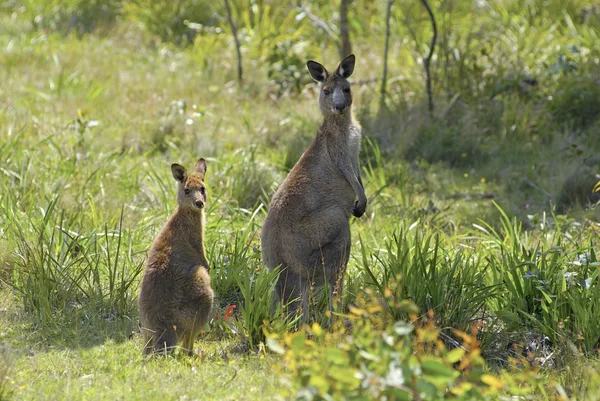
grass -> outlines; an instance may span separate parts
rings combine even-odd
[[[20,399],[114,399],[118,398],[137,399],[157,398],[172,399],[223,399],[232,400],[267,397],[272,398],[281,393],[282,388],[272,369],[276,362],[273,356],[263,353],[246,353],[236,340],[207,340],[196,343],[201,349],[200,355],[190,358],[178,354],[174,357],[147,359],[141,355],[142,339],[135,335],[137,323],[127,319],[123,320],[106,317],[92,317],[71,325],[63,324],[60,334],[39,326],[31,326],[26,315],[19,311],[12,299],[3,294],[4,309],[0,318],[1,339],[4,344],[3,355],[8,355],[11,362],[7,380],[1,384],[11,391],[7,395]]]
[[[295,377],[285,361],[264,348],[265,330],[284,339],[291,324],[271,310],[273,276],[261,267],[259,234],[270,197],[313,137],[320,119],[314,85],[305,78],[304,61],[313,57],[332,67],[340,59],[331,38],[313,25],[305,12],[290,13],[291,4],[231,2],[243,45],[245,83],[238,85],[232,42],[220,8],[199,0],[180,1],[180,10],[156,1],[157,19],[143,1],[46,2],[9,1],[0,13],[0,301],[0,367],[0,399],[141,399],[268,399],[290,397]],[[514,366],[511,358],[524,356],[539,369],[542,383],[530,397],[544,399],[586,399],[597,380],[598,360],[598,208],[587,208],[599,169],[597,83],[600,49],[596,31],[600,23],[593,14],[585,23],[576,17],[587,2],[490,1],[471,6],[446,1],[435,5],[442,31],[432,68],[436,110],[432,119],[426,111],[421,60],[431,34],[422,9],[410,4],[394,4],[390,77],[385,104],[380,108],[377,82],[382,66],[383,3],[355,0],[349,17],[358,64],[353,79],[355,113],[363,127],[364,140],[360,158],[369,204],[365,217],[351,220],[353,245],[345,286],[343,315],[367,294],[384,302],[381,321],[365,332],[391,329],[396,320],[419,318],[437,324],[450,348],[460,342],[453,329],[468,331],[477,326],[481,349],[490,370]],[[175,186],[168,166],[173,162],[189,163],[200,157],[208,159],[207,251],[216,298],[215,316],[196,346],[199,356],[145,360],[141,354],[136,302],[146,250],[176,205]],[[333,3],[313,2],[310,11],[335,29],[337,8]],[[181,15],[195,16],[182,27]],[[556,216],[554,206],[571,213]]]

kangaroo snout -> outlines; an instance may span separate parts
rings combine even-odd
[[[334,112],[342,114],[341,113],[346,109],[346,105],[344,104],[338,104],[334,105]]]
[[[339,88],[335,88],[333,94],[333,111],[336,113],[342,113],[347,107],[347,101],[341,89]]]
[[[204,202],[201,200],[196,200],[195,202],[195,206],[200,209],[204,208]]]

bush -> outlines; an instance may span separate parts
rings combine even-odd
[[[552,100],[548,106],[551,113],[556,122],[565,126],[570,127],[575,130],[582,130],[588,127],[600,118],[600,85],[593,81],[578,81],[567,83],[566,87],[554,95]]]
[[[408,229],[402,228],[386,240],[382,248],[372,253],[371,258],[361,238],[362,263],[361,267],[365,273],[365,285],[375,291],[377,295],[386,305],[385,311],[393,321],[408,318],[408,313],[398,306],[401,299],[410,299],[423,312],[434,311],[440,327],[467,330],[470,324],[485,313],[488,299],[495,297],[499,290],[497,284],[486,285],[487,273],[482,259],[473,254],[460,251],[452,251],[445,248],[445,244],[439,234],[425,234],[421,223]]]
[[[176,1],[162,0],[125,0],[124,4],[125,16],[129,19],[139,23],[148,31],[162,40],[179,44],[188,44],[192,43],[197,31],[190,27],[190,23],[204,25],[211,25],[216,23],[216,19],[213,12],[215,2],[203,0],[180,0]]]
[[[43,5],[31,1],[27,12],[32,16],[34,26],[41,30],[52,32],[56,32],[67,35],[74,31],[80,38],[85,34],[96,32],[107,33],[112,24],[116,21],[121,12],[122,8],[121,0],[68,0],[64,1],[41,2]]]
[[[572,249],[567,250],[560,238],[553,238],[549,245],[541,241],[531,247],[524,243],[520,224],[500,210],[502,214],[502,225],[499,231],[484,223],[474,226],[480,231],[478,235],[487,247],[498,249],[485,258],[489,264],[492,281],[501,284],[505,290],[488,301],[494,312],[504,323],[508,332],[520,330],[524,327],[540,332],[549,339],[552,345],[556,347],[565,339],[573,341],[582,352],[592,356],[598,351],[600,344],[600,325],[594,317],[600,307],[600,263],[597,259],[593,244],[583,246],[576,243],[572,244]]]
[[[445,126],[440,124],[424,126],[417,135],[416,139],[409,147],[406,153],[406,157],[410,160],[421,158],[431,163],[442,162],[446,163],[452,167],[459,167],[472,166],[485,159],[486,155],[481,146],[482,138],[473,132],[464,132],[462,128],[458,126]]]
[[[275,83],[279,95],[288,92],[299,93],[304,85],[313,82],[306,72],[306,61],[310,57],[306,56],[316,49],[310,47],[308,42],[288,39],[274,44],[271,52],[267,60],[269,64],[268,77],[273,85]]]
[[[224,186],[230,188],[231,198],[236,201],[238,207],[246,210],[253,211],[259,204],[268,205],[272,195],[283,178],[274,168],[259,160],[256,154],[256,146],[249,149],[241,149],[232,154],[233,162],[228,169],[219,174],[228,182]]]
[[[59,196],[55,196],[41,212],[23,218],[17,210],[2,210],[8,223],[10,233],[16,240],[16,252],[19,257],[14,270],[12,280],[8,283],[19,296],[25,310],[35,316],[38,322],[52,326],[83,311],[98,312],[108,315],[127,315],[136,309],[134,301],[137,290],[136,285],[144,263],[134,259],[133,241],[122,229],[122,213],[117,229],[109,230],[107,225],[95,231],[83,234],[76,233],[73,227],[67,227],[66,223],[65,212],[58,209]]]
[[[361,308],[352,308],[344,325],[339,321],[331,332],[324,331],[317,323],[296,333],[269,336],[267,343],[271,350],[283,356],[286,369],[291,373],[291,385],[297,400],[332,400],[336,399],[355,400],[441,400],[446,399],[469,400],[495,400],[502,393],[521,395],[533,392],[537,379],[536,371],[528,371],[512,376],[505,374],[500,378],[485,371],[485,363],[480,355],[479,342],[471,335],[455,332],[462,340],[462,346],[449,350],[439,336],[440,332],[430,320],[424,319],[416,324],[400,321],[388,325],[382,318],[382,307],[379,303],[363,302]],[[343,326],[350,326],[350,331]]]

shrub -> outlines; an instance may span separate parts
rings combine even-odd
[[[485,361],[481,358],[478,342],[473,336],[459,332],[455,334],[463,340],[460,347],[449,350],[439,336],[440,332],[430,319],[413,324],[401,321],[387,325],[381,313],[383,309],[379,303],[363,302],[359,308],[352,308],[345,325],[338,323],[331,332],[325,331],[316,323],[298,332],[269,336],[267,343],[271,350],[283,357],[285,368],[291,373],[291,385],[297,400],[331,400],[335,399],[356,400],[439,400],[448,399],[471,400],[495,400],[502,392],[523,395],[532,391],[537,380],[535,371],[502,378],[485,372]],[[351,326],[351,330],[346,330],[343,326]]]
[[[565,88],[554,95],[552,100],[548,105],[550,111],[553,117],[558,123],[571,127],[576,130],[583,130],[592,124],[600,118],[600,86],[596,82],[584,81],[575,81],[567,84]]]
[[[278,184],[283,180],[274,168],[259,160],[256,153],[256,146],[249,149],[240,149],[231,156],[233,160],[228,169],[218,174],[227,182],[224,186],[229,188],[231,193],[231,198],[236,202],[238,207],[247,210],[252,211],[261,203],[265,205],[269,204],[272,195],[276,189]]]
[[[165,41],[174,42],[180,44],[188,44],[192,43],[197,31],[190,27],[190,23],[205,25],[210,24],[214,24],[216,21],[213,10],[214,2],[203,0],[179,0],[174,2],[167,0],[125,0],[124,4],[125,16],[130,19],[141,24],[147,31]]]
[[[567,250],[567,244],[563,244],[560,238],[551,238],[550,246],[541,241],[533,246],[528,246],[523,240],[520,223],[515,219],[511,219],[498,207],[502,215],[502,224],[500,229],[496,230],[488,224],[476,225],[480,237],[487,247],[498,250],[485,257],[489,264],[492,281],[503,285],[505,289],[499,296],[490,298],[489,302],[494,312],[504,323],[507,331],[520,330],[524,327],[538,331],[550,339],[551,343],[556,346],[565,338],[572,341],[584,352],[591,355],[597,352],[600,344],[600,325],[594,317],[600,305],[600,266],[593,245],[583,246],[574,243],[571,250]]]
[[[122,5],[120,0],[68,0],[66,1],[38,2],[30,1],[29,4],[28,14],[32,17],[34,26],[39,29],[51,32],[56,32],[67,35],[74,31],[80,38],[85,34],[96,32],[106,33],[111,26],[117,19],[121,12]]]
[[[482,138],[474,132],[464,132],[463,128],[459,126],[427,125],[422,127],[415,140],[407,149],[406,156],[409,160],[421,158],[431,163],[439,162],[443,162],[453,167],[460,167],[471,166],[485,159],[485,153],[481,146]]]
[[[299,93],[304,85],[312,82],[308,74],[306,74],[306,62],[308,58],[307,54],[315,50],[310,47],[308,42],[288,39],[274,44],[271,52],[267,60],[269,64],[268,77],[272,83],[276,85],[279,96],[280,95],[287,92],[292,92]]]
[[[21,299],[25,310],[35,316],[37,321],[49,325],[58,324],[61,320],[88,308],[95,312],[99,311],[107,315],[126,315],[135,309],[134,301],[137,291],[135,285],[143,267],[143,261],[136,260],[132,239],[122,228],[123,210],[117,229],[109,230],[107,225],[96,231],[84,234],[78,233],[66,225],[65,211],[58,208],[59,197],[55,196],[39,214],[35,213],[24,217],[16,210],[1,210],[5,215],[9,225],[10,234],[16,239],[17,267],[9,284]]]
[[[444,328],[452,327],[461,330],[467,330],[471,322],[485,314],[488,299],[494,297],[498,291],[498,286],[494,284],[488,286],[486,278],[487,274],[483,260],[472,253],[448,250],[439,234],[427,233],[419,223],[408,229],[401,228],[385,241],[383,248],[369,255],[361,238],[362,268],[365,273],[365,286],[373,289],[386,306],[385,310],[392,320],[407,319],[408,313],[399,307],[401,299],[409,299],[424,312],[434,311],[439,325]]]

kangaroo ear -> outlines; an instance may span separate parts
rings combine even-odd
[[[175,180],[179,182],[183,182],[185,180],[186,176],[186,169],[182,165],[175,163],[174,162],[171,166],[172,174]]]
[[[204,178],[205,172],[206,174],[207,164],[204,158],[200,158],[195,165],[194,170],[197,173],[201,174],[202,178]]]
[[[348,79],[346,78],[350,77],[353,72],[355,64],[355,58],[354,54],[352,54],[348,56],[343,60],[341,62],[337,68],[336,73],[342,77]]]
[[[318,82],[324,82],[328,76],[328,72],[327,71],[323,65],[315,61],[311,60],[307,61],[307,66],[310,74],[313,79]]]

